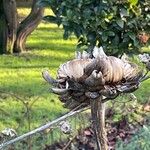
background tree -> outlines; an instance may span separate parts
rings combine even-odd
[[[88,51],[92,50],[95,45],[102,46],[107,54],[116,55],[123,54],[124,52],[129,53],[134,52],[139,52],[142,46],[148,44],[149,39],[150,13],[150,4],[149,0],[76,0],[72,1],[66,0],[41,0],[41,5],[50,6],[54,13],[54,16],[44,16],[45,20],[58,24],[58,26],[61,24],[64,30],[64,38],[67,39],[73,32],[78,39],[78,44],[77,48],[80,48],[84,46]]]
[[[42,18],[44,10],[45,9],[37,5],[37,1],[39,0],[33,0],[32,2],[32,6],[30,14],[20,23],[19,22],[17,16],[17,12],[16,1],[14,0],[0,0],[0,41],[0,52],[1,54],[6,53],[12,53],[17,52],[17,53],[25,51],[25,43],[28,36],[38,25],[40,22]]]

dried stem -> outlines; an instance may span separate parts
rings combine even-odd
[[[72,142],[76,137],[76,135],[72,137],[65,146],[62,150],[67,150],[70,145]]]
[[[102,99],[101,97],[97,99],[91,99],[91,109],[92,121],[94,132],[96,138],[97,148],[99,150],[108,150],[107,142],[107,138],[105,128],[105,103],[102,103]]]
[[[105,103],[103,103],[102,104],[101,99],[99,99],[98,104],[98,113],[99,125],[98,129],[99,127],[99,133],[101,146],[102,150],[108,150],[107,140],[107,136],[105,128]]]

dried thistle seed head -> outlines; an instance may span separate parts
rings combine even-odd
[[[89,58],[91,56],[86,52],[80,53],[80,51],[77,55],[77,58],[67,62],[61,65],[58,70],[57,75],[57,84],[55,84],[51,91],[56,94],[60,95],[60,99],[64,104],[65,102],[65,107],[72,109],[80,105],[81,104],[86,104],[86,105],[90,104],[90,100],[93,99],[97,98],[101,96],[105,96],[104,100],[105,99],[113,99],[117,97],[120,93],[129,92],[133,91],[137,89],[139,84],[139,81],[143,75],[139,69],[137,65],[132,63],[127,60],[122,60],[118,58],[111,56],[107,56],[104,52],[102,48],[99,48],[95,47],[93,53],[93,57]],[[46,76],[47,78],[47,73]]]

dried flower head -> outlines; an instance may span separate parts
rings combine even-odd
[[[73,109],[77,107],[81,104],[85,106],[89,105],[91,99],[95,99],[103,95],[103,100],[112,99],[116,98],[120,93],[131,92],[137,89],[140,81],[143,76],[142,72],[136,64],[132,63],[127,60],[121,59],[111,56],[107,56],[104,52],[102,48],[95,47],[92,56],[86,52],[80,53],[81,52],[76,53],[76,58],[61,65],[58,70],[57,75],[57,80],[53,79],[47,72],[43,72],[43,78],[54,86],[51,90],[54,93],[59,95],[59,99],[64,103],[67,108]]]

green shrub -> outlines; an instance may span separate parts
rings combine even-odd
[[[40,5],[45,6],[50,6],[55,15],[49,15],[44,17],[44,19],[50,22],[55,23],[58,25],[62,25],[64,30],[64,38],[67,39],[73,32],[78,39],[78,44],[77,48],[85,47],[90,51],[96,45],[103,46],[104,50],[109,54],[117,55],[125,53],[139,52],[142,46],[148,44],[149,34],[148,35],[150,22],[149,6],[149,0],[72,0],[74,1],[66,0],[40,0]]]
[[[116,150],[149,150],[150,146],[150,140],[149,142],[150,136],[150,126],[145,126],[140,130],[139,130],[137,134],[134,135],[131,139],[130,141],[129,139],[129,143],[125,143],[121,141],[118,142]]]

